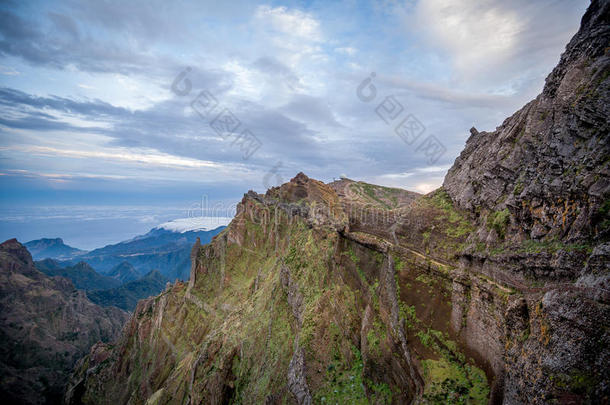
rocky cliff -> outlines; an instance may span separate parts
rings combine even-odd
[[[559,239],[570,242],[589,240],[607,240],[609,236],[607,196],[610,187],[608,161],[609,151],[610,83],[607,79],[610,71],[610,16],[608,1],[594,1],[582,19],[581,28],[568,45],[557,66],[547,78],[542,94],[506,120],[493,132],[479,132],[473,128],[465,148],[445,178],[444,187],[457,205],[484,219],[506,209],[506,232],[486,232],[482,229],[477,239],[489,242],[504,238],[513,242]]]
[[[609,262],[610,244],[610,126],[610,1],[593,1],[582,20],[580,29],[567,46],[557,66],[547,78],[543,93],[506,120],[493,132],[479,132],[473,128],[465,148],[447,175],[443,186],[457,207],[469,211],[477,229],[469,239],[469,246],[460,257],[463,268],[483,274],[517,288],[523,292],[525,302],[522,306],[528,338],[523,343],[507,340],[505,358],[506,381],[505,394],[508,402],[557,399],[569,401],[583,396],[593,399],[607,398],[607,381],[599,378],[608,375],[608,353],[599,347],[608,347],[608,304],[610,300]]]
[[[234,221],[208,245],[194,247],[190,282],[175,284],[158,296],[140,302],[120,341],[114,347],[98,345],[77,367],[66,394],[66,403],[194,404],[249,403],[481,403],[607,403],[609,394],[609,228],[608,43],[609,1],[594,1],[540,96],[491,133],[472,131],[472,136],[438,191],[425,195],[348,180],[325,184],[300,174],[287,183],[262,195],[250,192],[243,197]]]
[[[60,403],[68,377],[77,360],[84,356],[97,341],[109,342],[117,338],[128,314],[116,308],[102,308],[89,301],[84,292],[76,290],[69,280],[59,277],[49,277],[35,269],[31,256],[24,246],[13,239],[0,244],[0,344],[0,393],[3,403],[14,404],[31,404]]]

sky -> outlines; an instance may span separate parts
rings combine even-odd
[[[474,0],[258,2],[254,1],[64,1],[1,1],[0,10],[0,238],[62,237],[77,247],[88,249],[132,237],[168,220],[197,214],[227,216],[248,189],[259,192],[288,180],[300,171],[325,182],[344,177],[426,193],[442,185],[443,177],[464,146],[471,127],[489,131],[538,94],[574,32],[589,1],[563,0]]]

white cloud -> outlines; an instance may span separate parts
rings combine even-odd
[[[156,227],[156,229],[164,229],[175,232],[184,233],[190,231],[206,231],[215,229],[221,226],[227,226],[233,218],[231,217],[202,217],[179,218],[164,223]]]
[[[352,47],[337,47],[339,48],[335,48],[335,52],[346,55],[351,56],[355,55],[357,53],[357,49],[356,49]]]
[[[134,148],[114,148],[106,150],[86,150],[66,149],[43,146],[15,146],[5,147],[0,148],[0,151],[7,151],[14,150],[27,153],[51,156],[60,156],[72,158],[80,158],[87,159],[91,158],[118,161],[131,162],[151,166],[192,169],[203,168],[212,168],[219,169],[223,167],[223,163],[187,158],[168,154],[149,151],[142,151],[136,152]]]
[[[509,2],[498,0],[420,0],[411,12],[403,12],[404,23],[409,36],[417,39],[419,48],[436,54],[440,64],[446,64],[452,69],[447,77],[454,88],[460,87],[465,91],[480,91],[504,95],[522,93],[529,99],[540,91],[544,78],[556,64],[562,51],[572,35],[577,31],[580,18],[589,1],[583,0],[562,0],[544,1],[514,0]]]
[[[509,58],[518,42],[518,37],[523,28],[523,24],[519,16],[515,11],[502,7],[500,3],[494,4],[492,0],[483,1],[443,0],[423,0],[417,4],[415,15],[419,23],[418,28],[426,30],[431,40],[446,50],[451,54],[455,68],[463,75],[474,75],[481,69],[485,69],[503,62]]]
[[[5,173],[0,173],[0,175],[18,174],[27,177],[39,177],[56,180],[66,180],[79,178],[90,179],[100,179],[121,180],[129,178],[128,176],[120,175],[99,174],[91,173],[80,173],[76,174],[58,173],[35,172],[27,170],[17,169],[10,169]]]
[[[372,183],[391,187],[397,187],[425,194],[430,192],[438,188],[442,185],[443,179],[445,174],[450,167],[448,164],[444,166],[437,166],[417,167],[405,172],[393,173],[388,173],[372,177],[368,180]]]
[[[319,22],[309,14],[298,10],[289,10],[283,6],[274,8],[266,6],[259,6],[256,11],[255,16],[268,24],[275,30],[284,34],[298,37],[310,41],[321,41],[322,39]]]
[[[253,26],[256,31],[256,42],[265,46],[260,50],[267,54],[271,54],[296,73],[299,79],[307,81],[307,71],[311,71],[313,66],[326,62],[328,58],[322,46],[325,42],[320,23],[317,18],[310,14],[297,9],[289,9],[283,6],[274,8],[267,6],[259,6],[254,13]],[[319,69],[316,69],[316,74],[319,74]]]
[[[265,79],[261,73],[257,70],[248,68],[236,60],[231,60],[223,65],[222,68],[224,71],[232,73],[233,77],[233,85],[228,95],[240,97],[244,99],[255,100],[260,100],[263,90]]]
[[[438,188],[442,183],[419,183],[414,186],[415,191],[425,194],[426,194]]]
[[[440,172],[444,173],[449,170],[451,166],[450,165],[447,165],[443,166],[432,166],[426,167],[416,168],[413,170],[419,173],[436,173]]]

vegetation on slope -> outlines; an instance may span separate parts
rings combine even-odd
[[[40,261],[35,262],[37,269],[49,276],[59,276],[67,278],[72,281],[76,288],[84,290],[101,290],[114,288],[120,286],[121,282],[111,277],[105,276],[98,273],[89,265],[84,262],[80,262],[75,265],[63,267],[56,261],[52,259],[47,259]]]
[[[90,300],[99,305],[106,306],[115,306],[127,311],[133,311],[137,303],[140,299],[156,295],[163,290],[168,280],[159,272],[155,270],[150,272],[141,278],[126,283],[118,287],[109,289],[101,290],[88,291],[87,295]]]

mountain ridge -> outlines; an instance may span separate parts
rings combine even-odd
[[[102,308],[89,301],[84,292],[77,290],[68,279],[61,277],[50,277],[37,270],[27,249],[14,238],[0,244],[0,332],[2,344],[0,351],[0,391],[4,403],[24,404],[57,403],[61,398],[67,378],[75,363],[98,341],[110,342],[118,336],[124,323],[128,319],[127,313],[117,308]]]
[[[66,245],[62,238],[40,238],[42,239],[32,240],[23,244],[28,248],[35,260],[39,260],[49,258],[69,260],[85,252],[85,251]]]
[[[61,263],[52,259],[47,259],[35,262],[36,268],[49,276],[60,276],[71,280],[77,289],[86,290],[108,289],[118,287],[122,282],[112,277],[100,274],[87,263],[82,261],[72,266],[61,267]]]
[[[128,240],[87,251],[79,251],[69,256],[64,254],[45,256],[56,251],[39,249],[40,254],[36,255],[37,260],[49,258],[61,261],[61,267],[67,267],[74,266],[83,261],[87,263],[101,274],[104,275],[112,271],[123,262],[128,262],[142,276],[155,269],[160,271],[167,279],[187,279],[190,268],[190,249],[198,237],[204,243],[209,242],[212,237],[224,229],[224,225],[212,227],[219,221],[224,221],[228,218],[215,219],[194,217],[185,219],[194,220],[194,230],[185,230],[184,232],[163,228],[164,224],[155,227],[145,234],[137,236]],[[48,245],[47,241],[61,241],[61,237],[54,239],[41,239],[28,242],[29,246]],[[167,222],[171,225],[177,221],[179,226],[187,226],[178,220]],[[210,230],[202,225],[210,225]]]
[[[293,179],[262,194],[246,192],[230,225],[205,245],[193,247],[190,279],[175,283],[158,296],[140,302],[116,347],[100,346],[75,368],[64,403],[297,403],[461,403],[492,404],[603,403],[609,401],[610,349],[610,296],[610,249],[604,204],[610,184],[607,109],[610,104],[608,52],[610,1],[593,0],[541,95],[511,117],[494,134],[475,131],[447,175],[443,187],[425,195],[343,179],[326,185],[299,172]],[[576,160],[586,159],[580,170]],[[94,361],[101,353],[106,362]]]
[[[117,287],[101,290],[88,291],[87,295],[90,300],[95,303],[102,306],[115,306],[126,311],[134,311],[138,301],[145,297],[154,296],[164,289],[168,280],[157,270],[153,270],[142,277],[128,281]]]

